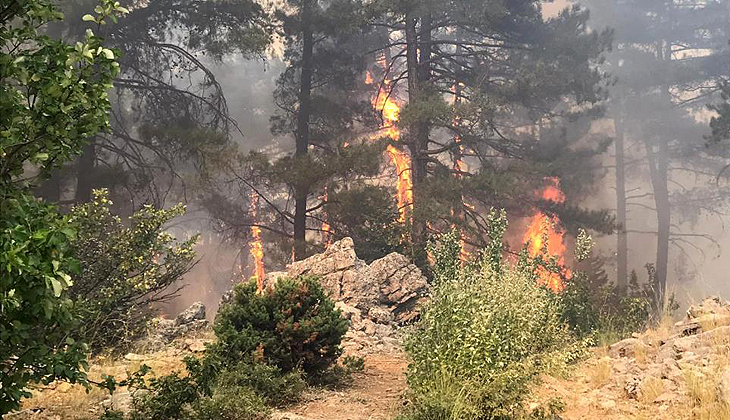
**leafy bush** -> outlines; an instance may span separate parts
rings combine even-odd
[[[113,215],[110,210],[111,203],[106,190],[95,190],[93,202],[75,206],[71,212],[71,219],[77,227],[78,235],[73,242],[72,253],[81,263],[83,270],[73,277],[74,284],[70,289],[70,295],[76,302],[77,315],[82,323],[76,333],[79,339],[85,341],[95,350],[113,347],[121,352],[144,332],[147,322],[153,314],[151,304],[165,300],[176,294],[169,287],[193,267],[195,255],[193,247],[197,237],[178,243],[163,228],[171,219],[184,213],[184,206],[179,205],[167,210],[145,206],[131,216],[129,227],[125,226],[119,217]]]
[[[151,419],[170,420],[180,420],[192,418],[194,412],[193,405],[199,401],[202,389],[193,375],[183,376],[176,372],[169,375],[151,379],[149,384],[146,388],[149,392],[134,400],[134,408],[130,416],[130,420],[147,420]]]
[[[332,365],[341,354],[340,342],[347,329],[347,322],[341,315],[316,279],[311,276],[295,279],[280,278],[274,286],[257,293],[255,282],[242,283],[236,286],[232,300],[221,307],[215,321],[214,328],[218,341],[210,347],[210,351],[222,362],[224,367],[231,367],[243,362],[261,361],[279,368],[285,374],[300,367],[308,376],[323,372]]]
[[[656,320],[655,315],[661,307],[676,309],[676,304],[672,300],[666,305],[656,305],[655,294],[651,287],[652,283],[652,269],[648,266],[649,282],[644,285],[640,285],[635,271],[631,273],[628,290],[623,293],[614,285],[610,283],[608,277],[602,267],[604,263],[598,258],[590,256],[579,263],[572,279],[567,283],[564,291],[557,296],[563,309],[563,318],[570,326],[572,331],[579,337],[593,336],[600,341],[610,341],[619,340],[645,328],[649,324]]]
[[[441,238],[440,245],[431,247],[434,263],[434,288],[431,301],[425,308],[421,320],[406,340],[406,349],[412,360],[407,372],[411,393],[411,405],[402,418],[413,419],[493,419],[509,418],[522,412],[521,404],[530,384],[548,369],[557,368],[579,356],[583,348],[581,344],[575,342],[562,318],[562,309],[552,292],[534,281],[533,272],[535,268],[524,254],[517,264],[511,265],[501,260],[502,234],[506,226],[505,215],[492,212],[490,216],[492,244],[477,262],[463,267],[458,260],[458,232],[453,232]]]
[[[71,283],[70,275],[77,265],[69,254],[69,242],[75,234],[67,218],[60,216],[55,209],[27,195],[20,194],[12,198],[6,195],[0,201],[0,305],[0,416],[18,407],[21,399],[31,396],[25,389],[29,383],[42,381],[48,383],[56,379],[64,379],[74,382],[86,380],[81,368],[85,366],[86,346],[67,338],[76,325],[72,315],[73,304],[64,293]]]
[[[283,374],[279,368],[261,363],[242,363],[232,369],[221,372],[218,378],[216,387],[218,391],[230,389],[251,389],[269,406],[280,407],[297,402],[306,387],[302,372],[295,370]]]
[[[131,420],[187,420],[266,419],[272,407],[283,406],[297,401],[306,386],[305,379],[317,378],[329,371],[341,352],[339,345],[348,325],[315,278],[306,277],[297,279],[281,279],[272,287],[257,294],[255,281],[240,284],[235,288],[232,300],[220,308],[214,327],[218,340],[207,348],[205,357],[198,359],[190,357],[185,359],[187,374],[174,373],[144,381],[149,369],[145,367],[123,382],[131,387],[146,390],[134,397],[134,408],[127,418]],[[362,360],[348,358],[343,369],[348,372],[363,368]],[[118,419],[119,412],[108,411],[101,419]],[[107,386],[111,391],[119,384],[109,378]]]
[[[201,360],[190,357],[185,359],[187,374],[182,376],[179,372],[145,381],[144,377],[149,371],[145,366],[127,381],[132,388],[145,390],[137,393],[133,401],[133,409],[126,418],[130,420],[190,420],[261,419],[268,418],[271,408],[296,402],[306,386],[301,373],[295,370],[283,375],[278,368],[258,363],[242,363],[232,368],[219,371],[220,367],[215,360],[207,357]],[[109,411],[103,414],[100,420],[125,419],[119,412]]]
[[[199,402],[194,413],[189,420],[266,420],[270,418],[270,409],[267,405],[264,398],[257,394],[253,389],[243,387],[224,388],[220,387],[211,397],[206,397]]]
[[[118,72],[114,51],[104,48],[102,40],[89,28],[84,38],[74,46],[41,34],[39,29],[63,16],[49,0],[4,1],[0,18],[0,416],[18,407],[21,399],[28,396],[27,385],[32,382],[64,379],[74,382],[85,382],[85,346],[67,337],[74,326],[71,302],[65,294],[77,265],[70,255],[69,242],[75,235],[73,227],[55,208],[34,199],[28,181],[48,174],[79,153],[86,140],[108,126],[108,92]],[[104,0],[97,10],[97,16],[88,15],[98,25],[126,10],[110,0]]]

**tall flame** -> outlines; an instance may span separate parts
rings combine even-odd
[[[541,256],[545,259],[556,258],[561,269],[561,273],[552,272],[542,267],[537,270],[541,282],[556,292],[562,291],[565,286],[562,278],[570,279],[572,275],[571,271],[565,267],[565,255],[567,248],[563,238],[565,233],[560,227],[560,220],[555,216],[549,216],[539,212],[531,218],[523,240],[525,244],[529,242],[528,251],[529,255],[533,257]],[[565,196],[559,187],[559,180],[555,178],[547,178],[549,185],[542,191],[541,196],[544,200],[560,203],[565,202]],[[547,239],[547,246],[545,251],[544,239]]]
[[[413,207],[413,190],[411,172],[411,163],[410,156],[392,145],[388,145],[387,151],[397,172],[397,199],[401,223],[406,223],[409,215]],[[400,105],[391,97],[390,81],[386,79],[375,97],[372,101],[373,108],[381,112],[384,122],[381,132],[390,138],[396,141],[400,139],[400,131],[397,126],[400,116]],[[366,84],[374,84],[373,75],[368,71],[366,74]]]
[[[251,228],[251,232],[253,240],[249,243],[250,252],[254,260],[255,264],[254,275],[257,281],[257,290],[262,291],[264,287],[263,283],[265,275],[265,270],[263,261],[264,255],[263,244],[261,238],[261,228],[255,225],[257,218],[258,196],[255,192],[251,192],[251,211],[254,224]]]
[[[322,222],[322,229],[321,227],[323,237],[323,241],[326,247],[330,245],[331,241],[331,226],[327,217],[326,214]],[[326,186],[322,198],[325,203],[326,203],[328,199],[328,191]]]

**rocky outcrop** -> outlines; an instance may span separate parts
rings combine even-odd
[[[404,256],[397,253],[392,253],[369,264],[357,257],[352,239],[345,238],[327,247],[326,251],[303,260],[290,264],[285,272],[272,272],[267,275],[266,283],[271,284],[281,277],[294,277],[310,275],[319,277],[322,284],[343,314],[351,323],[343,345],[346,353],[362,354],[397,346],[397,327],[414,321],[418,318],[420,305],[428,297],[429,289],[427,281],[419,269]]]
[[[669,331],[668,336],[656,337],[656,332],[647,332],[621,341],[610,346],[608,352],[611,359],[612,376],[618,384],[622,384],[627,398],[645,401],[649,399],[660,406],[679,401],[681,395],[686,394],[687,375],[698,375],[709,383],[717,383],[717,400],[730,402],[730,368],[717,364],[717,360],[725,360],[718,356],[730,351],[730,303],[714,297],[690,307],[682,321],[676,323]],[[656,395],[648,392],[647,388],[656,392],[657,386],[662,390]]]
[[[206,308],[204,304],[200,302],[195,302],[188,308],[182,312],[174,319],[168,319],[159,317],[152,320],[148,326],[147,338],[144,343],[147,350],[152,350],[161,349],[175,340],[206,329],[209,325],[206,319]]]
[[[345,238],[328,247],[325,252],[291,264],[287,268],[286,275],[292,277],[304,275],[314,275],[320,277],[323,286],[334,300],[359,309],[364,316],[374,322],[384,324],[389,323],[404,324],[412,321],[418,317],[418,307],[428,293],[428,283],[420,270],[406,257],[397,253],[392,253],[368,265],[356,255],[352,238]],[[268,278],[274,279],[284,273],[272,273]]]

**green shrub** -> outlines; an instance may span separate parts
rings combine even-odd
[[[296,402],[306,386],[301,373],[297,370],[282,374],[279,368],[258,363],[242,363],[231,369],[219,370],[220,366],[211,358],[196,359],[189,357],[185,359],[187,374],[183,375],[178,372],[145,381],[144,376],[150,371],[145,366],[126,382],[131,388],[144,390],[137,393],[133,401],[133,409],[127,418],[131,420],[190,420],[261,419],[266,418],[272,407],[282,406]],[[103,414],[100,420],[123,419],[118,412],[108,411]]]
[[[221,372],[216,383],[216,392],[223,392],[228,389],[250,389],[269,406],[280,407],[297,402],[306,386],[302,373],[298,369],[283,374],[279,368],[259,363],[242,363],[232,369]]]
[[[332,365],[341,354],[340,342],[347,329],[347,322],[341,315],[320,285],[316,278],[305,277],[296,279],[280,278],[273,287],[265,289],[264,293],[257,293],[255,281],[236,285],[232,299],[219,310],[214,326],[218,341],[210,347],[210,352],[221,361],[224,367],[233,367],[242,362],[247,363],[259,361],[278,367],[284,374],[300,368],[309,376],[324,371]]]
[[[99,417],[99,420],[124,420],[125,418],[124,413],[120,411],[116,410],[105,409],[104,413]]]
[[[456,259],[459,236],[456,231],[443,237],[439,246],[431,248],[434,259],[434,288],[431,301],[425,308],[421,320],[406,340],[406,349],[412,360],[407,372],[411,393],[411,403],[403,417],[410,419],[504,419],[522,413],[521,403],[532,383],[546,370],[561,367],[580,355],[583,347],[575,342],[562,318],[562,309],[552,292],[534,281],[534,268],[524,254],[519,264],[511,265],[501,260],[501,235],[506,225],[504,214],[498,215],[493,212],[490,216],[494,245],[483,252],[480,261],[463,267]]]
[[[193,375],[183,376],[176,372],[169,375],[151,379],[149,385],[145,387],[147,392],[134,399],[133,411],[130,416],[130,420],[147,420],[151,419],[170,420],[183,420],[192,418],[194,411],[194,406],[201,398],[201,389]]]
[[[578,264],[578,269],[566,285],[565,291],[556,296],[563,309],[563,318],[577,337],[603,337],[609,340],[619,340],[645,328],[651,323],[657,306],[652,303],[653,292],[648,285],[640,286],[635,272],[632,273],[628,289],[622,294],[615,285],[611,284],[602,268],[603,262],[593,256]]]
[[[75,206],[71,212],[71,219],[77,227],[78,237],[73,241],[72,252],[74,257],[79,260],[83,269],[73,277],[74,284],[70,289],[71,298],[76,301],[76,315],[81,324],[76,331],[77,339],[87,342],[95,351],[111,348],[124,352],[133,341],[143,335],[148,321],[153,316],[152,305],[174,296],[176,289],[169,287],[193,267],[195,256],[193,247],[197,237],[178,243],[163,229],[166,223],[185,212],[184,206],[179,205],[167,210],[146,206],[132,215],[127,227],[119,217],[112,215],[110,208],[112,204],[106,190],[95,190],[93,202]]]
[[[190,418],[190,420],[265,420],[269,419],[271,409],[267,405],[265,399],[250,388],[242,387],[234,387],[230,388],[218,388],[214,394],[210,397],[203,398],[198,402],[195,413]]]

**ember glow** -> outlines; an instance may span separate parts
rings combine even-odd
[[[261,228],[255,225],[250,227],[253,240],[249,243],[250,252],[255,261],[254,275],[257,281],[257,290],[262,291],[265,274],[263,259],[264,256],[263,245],[261,238]],[[251,193],[251,214],[255,224],[257,219],[258,195],[255,193]]]
[[[563,291],[564,285],[563,278],[569,279],[572,275],[571,271],[565,267],[565,255],[567,248],[564,239],[565,232],[560,228],[560,221],[557,217],[538,212],[531,219],[523,239],[524,243],[528,243],[528,254],[533,257],[542,256],[545,261],[555,256],[561,268],[562,274],[551,272],[543,268],[539,269],[540,282],[556,292]],[[565,197],[559,186],[559,180],[555,178],[548,178],[549,185],[543,191],[541,196],[544,200],[560,203],[565,202]],[[547,238],[547,250],[545,250],[544,242]]]
[[[411,164],[410,156],[406,153],[389,144],[387,151],[397,172],[397,199],[401,223],[406,223],[408,219],[408,215],[413,207],[413,197],[411,172],[410,168]],[[400,105],[391,97],[390,82],[386,79],[372,102],[374,109],[381,112],[384,122],[383,126],[380,130],[387,136],[396,141],[400,139],[400,131],[397,126],[400,116]],[[370,72],[366,72],[366,84],[373,84],[373,78]]]

